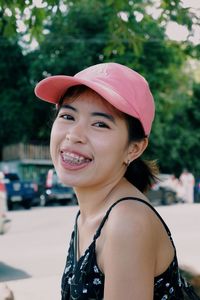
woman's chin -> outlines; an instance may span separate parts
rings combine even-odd
[[[74,184],[74,180],[71,180],[73,179],[63,174],[59,173],[57,173],[59,179],[62,183],[63,184],[67,186],[72,186],[73,188]]]

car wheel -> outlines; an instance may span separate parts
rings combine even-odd
[[[22,204],[25,209],[30,209],[31,207],[31,200],[30,199],[26,199],[22,201],[24,202]]]
[[[63,200],[62,201],[61,199],[60,204],[64,206],[68,204],[67,203],[70,201],[65,199]]]
[[[7,201],[7,205],[9,211],[10,209],[10,212],[13,208],[13,204],[11,200],[9,199]]]

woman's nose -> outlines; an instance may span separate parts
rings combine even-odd
[[[79,126],[74,126],[74,127],[67,131],[66,136],[65,136],[67,141],[70,143],[86,143],[86,139],[85,130],[84,131],[83,127]]]

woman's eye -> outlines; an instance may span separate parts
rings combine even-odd
[[[74,117],[69,114],[60,114],[60,116],[59,117],[66,120],[74,120]]]
[[[105,128],[109,128],[109,127],[106,123],[102,122],[95,122],[93,125],[96,127]]]

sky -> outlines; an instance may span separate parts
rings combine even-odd
[[[167,27],[166,29],[166,33],[169,37],[169,38],[173,40],[182,41],[186,40],[188,35],[188,31],[186,27],[184,26],[179,25],[173,22],[170,22]],[[200,0],[182,0],[184,7],[191,7],[191,11],[196,13],[195,14],[200,18]],[[199,44],[200,42],[200,26],[194,26],[194,36],[189,39],[195,44]]]

